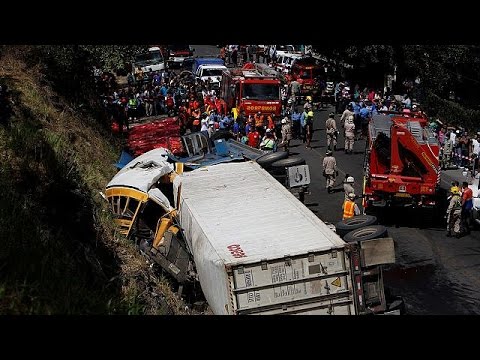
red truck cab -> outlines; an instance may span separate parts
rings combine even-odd
[[[439,153],[440,149],[437,139],[427,125],[427,118],[424,114],[418,113],[383,112],[377,115],[373,115],[368,126],[368,133],[364,165],[364,175],[363,204],[366,211],[378,207],[399,206],[417,208],[435,208],[437,201],[437,195],[440,178]]]
[[[274,112],[276,117],[280,117],[282,108],[280,89],[281,82],[278,78],[272,75],[267,75],[263,73],[258,64],[254,69],[232,69],[223,73],[220,91],[220,97],[225,100],[228,112],[233,111],[235,115],[244,110],[247,116],[251,114],[255,114],[260,111],[262,114],[269,115]]]
[[[308,94],[313,90],[316,78],[320,77],[325,75],[325,71],[323,66],[317,58],[311,56],[307,56],[295,60],[291,68],[291,78],[296,80],[302,85],[301,90],[302,94]]]

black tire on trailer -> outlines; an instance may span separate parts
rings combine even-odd
[[[336,231],[337,234],[342,237],[346,235],[349,232],[358,229],[362,227],[373,225],[377,223],[377,217],[372,215],[359,215],[352,218],[346,219],[339,222],[335,225]]]
[[[392,311],[399,310],[401,316],[402,315],[406,314],[406,306],[403,298],[399,296],[398,296],[391,300],[391,302],[387,303],[387,311]]]
[[[288,152],[279,151],[277,152],[268,153],[264,155],[263,155],[256,159],[256,162],[261,166],[265,168],[267,168],[273,163],[279,160],[280,160],[284,159],[288,157]]]
[[[292,156],[281,160],[276,161],[270,165],[273,168],[282,168],[294,166],[301,165],[305,164],[305,159],[296,156]]]
[[[233,138],[233,134],[231,133],[227,130],[218,130],[211,136],[211,140],[213,141],[221,139],[225,139],[227,140],[231,138]]]
[[[342,238],[346,242],[354,242],[375,239],[380,238],[388,236],[387,229],[384,225],[371,225],[363,227],[349,232]]]

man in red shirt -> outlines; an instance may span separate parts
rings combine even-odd
[[[260,135],[258,131],[253,127],[251,127],[248,136],[248,145],[255,148],[258,148],[260,143]]]
[[[468,186],[468,182],[464,181],[462,184],[462,189],[461,202],[462,206],[461,219],[461,228],[464,233],[469,234],[470,232],[469,225],[471,217],[471,214],[473,206],[473,191]]]

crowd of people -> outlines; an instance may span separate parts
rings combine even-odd
[[[238,113],[230,112],[224,100],[218,96],[218,89],[214,89],[211,84],[189,76],[183,76],[168,70],[161,73],[152,73],[147,76],[139,72],[129,79],[127,86],[117,89],[112,86],[112,78],[108,74],[99,76],[98,81],[102,84],[105,109],[110,117],[126,128],[139,117],[165,115],[178,116],[182,135],[189,132],[203,131],[213,138],[218,131],[226,132],[233,138],[252,147],[268,151],[289,150],[291,139],[302,140],[307,149],[311,149],[313,130],[314,111],[319,109],[318,104],[314,104],[311,95],[304,96],[304,102],[300,102],[298,91],[292,83],[282,87],[283,102],[281,121],[277,122],[275,113],[267,114],[258,113],[247,115],[243,110]],[[325,123],[325,131],[327,150],[322,163],[327,192],[332,193],[338,173],[334,152],[338,150],[338,138],[341,130],[345,141],[343,151],[347,154],[353,154],[354,142],[367,136],[367,126],[373,115],[383,111],[423,113],[420,106],[414,103],[408,93],[400,98],[394,95],[388,87],[384,89],[360,88],[359,84],[351,88],[348,82],[341,81],[334,85],[335,110],[330,113]],[[437,137],[442,150],[441,163],[443,169],[453,167],[476,168],[480,151],[480,132],[473,135],[465,129],[450,127],[437,120],[431,122],[429,126]],[[455,236],[468,232],[468,212],[463,208],[470,206],[468,186],[458,187],[453,186],[447,212],[448,234]],[[355,201],[358,197],[353,188],[353,177],[349,176],[343,180],[345,196],[343,204],[343,218],[347,218],[360,214]],[[250,52],[244,53],[245,60],[258,60],[259,52],[252,48]],[[228,61],[235,61],[235,48],[220,53]],[[339,126],[335,118],[339,115]]]
[[[134,77],[130,78],[127,85],[119,88],[113,88],[108,85],[109,75],[103,77],[98,81],[104,82],[102,95],[105,111],[108,118],[119,126],[121,132],[129,129],[130,124],[137,121],[141,118],[161,115],[178,116],[182,135],[188,131],[200,131],[204,122],[220,130],[231,121],[231,114],[227,114],[225,101],[217,96],[217,91],[210,82],[200,80],[187,73],[179,74],[170,70],[161,72],[152,72],[146,75],[141,71],[136,72]]]

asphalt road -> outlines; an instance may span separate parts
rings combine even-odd
[[[446,237],[446,232],[441,219],[444,209],[439,209],[440,214],[438,224],[425,228],[424,214],[407,211],[391,212],[383,219],[390,236],[394,239],[396,252],[396,263],[385,269],[385,285],[390,288],[393,294],[400,295],[404,298],[408,314],[426,315],[449,314],[480,314],[480,278],[478,274],[480,267],[480,234],[477,230],[459,239]],[[344,153],[343,138],[341,134],[335,155],[339,172],[336,182],[339,191],[328,195],[325,186],[325,180],[322,175],[322,161],[325,155],[326,147],[325,121],[333,108],[326,108],[315,112],[312,149],[307,149],[300,140],[292,140],[291,154],[303,157],[309,166],[311,175],[310,195],[306,195],[305,204],[323,221],[333,223],[340,221],[342,216],[343,190],[342,182],[347,172],[356,179],[355,188],[357,194],[362,194],[361,181],[363,174],[363,164],[365,141],[357,141],[354,146],[354,154],[348,155]],[[449,170],[442,174],[442,187],[447,189],[453,179],[464,180],[460,170]],[[197,56],[216,56],[220,50],[214,46],[193,45]],[[337,127],[339,128],[339,115],[336,115]]]
[[[477,274],[480,267],[480,235],[477,230],[459,239],[446,237],[446,231],[442,220],[443,208],[439,212],[436,223],[426,223],[423,213],[403,209],[388,212],[382,224],[387,226],[389,235],[394,239],[396,252],[396,264],[388,267],[385,272],[385,285],[390,288],[393,294],[403,296],[408,314],[480,314],[480,279]],[[361,181],[363,174],[363,165],[365,141],[357,141],[354,146],[354,154],[348,155],[344,153],[343,138],[340,134],[340,140],[334,153],[339,171],[336,183],[339,191],[331,194],[326,191],[321,164],[326,148],[325,121],[333,108],[315,112],[313,146],[311,150],[306,148],[300,141],[295,141],[292,151],[305,158],[310,167],[312,182],[310,195],[306,197],[306,203],[312,211],[324,221],[334,223],[340,221],[342,216],[343,190],[342,182],[346,172],[356,178],[355,189],[357,194],[362,194]],[[447,189],[453,179],[464,180],[460,170],[450,170],[442,174],[442,187]],[[339,114],[336,118],[339,129]]]

